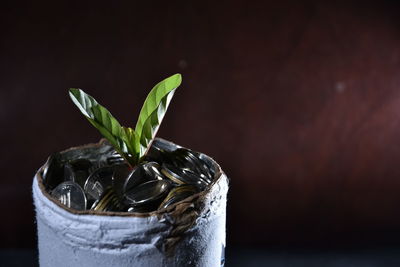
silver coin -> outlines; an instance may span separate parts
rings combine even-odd
[[[173,165],[171,165],[167,163],[163,163],[162,165],[161,172],[162,174],[173,182],[177,184],[185,184],[185,182],[181,176],[181,170],[180,168]]]
[[[122,210],[119,197],[118,196],[113,188],[108,188],[99,199],[94,202],[91,208],[92,210],[99,211],[120,211]]]
[[[210,180],[212,181],[214,179],[217,168],[217,166],[213,160],[208,156],[204,154],[200,153],[197,152],[198,157],[204,165],[208,168],[210,175]]]
[[[190,184],[195,185],[202,190],[206,188],[210,183],[210,182],[203,174],[199,174],[187,169],[182,169],[182,178],[183,176],[186,183],[186,184]]]
[[[211,180],[212,176],[211,172],[209,168],[203,161],[199,156],[199,153],[193,151],[188,149],[180,148],[173,152],[173,154],[179,161],[179,163],[175,166],[179,166],[183,168],[183,169],[187,169],[197,174],[206,180]]]
[[[163,179],[163,175],[160,173],[159,168],[160,170],[160,165],[156,162],[149,162],[142,164],[142,166],[141,166],[144,171],[144,173],[148,178],[150,180],[161,180]]]
[[[177,150],[170,152],[165,153],[163,158],[161,162],[176,166],[181,168],[185,168],[188,163],[186,162],[185,155],[183,154],[181,149],[177,149]]]
[[[204,189],[209,183],[208,181],[204,179],[200,176],[188,169],[183,169],[176,166],[165,163],[162,166],[161,173],[174,182],[174,183],[179,184],[190,184],[198,186],[200,189]]]
[[[86,209],[87,201],[85,194],[85,193],[81,187],[76,183],[71,181],[67,181],[60,184],[53,190],[52,189],[51,195],[59,201],[64,205],[70,208],[72,208],[78,210],[84,210]]]
[[[158,209],[166,208],[185,199],[198,192],[197,188],[195,186],[191,185],[182,185],[176,187],[171,190],[167,196],[160,205]]]
[[[108,188],[113,186],[113,179],[114,181],[113,175],[114,171],[112,167],[103,167],[98,169],[91,174],[86,181],[84,185],[84,190],[89,198],[96,200],[100,199],[101,196]]]
[[[129,190],[146,181],[147,181],[147,177],[143,174],[143,170],[141,166],[142,165],[137,165],[131,170],[127,177],[123,186],[123,192],[127,192]]]
[[[138,185],[151,180],[161,180],[165,177],[161,174],[159,170],[160,168],[159,164],[156,162],[145,162],[138,165],[131,170],[131,172],[126,179],[125,183],[123,187],[123,192],[126,192]]]
[[[190,151],[191,156],[195,165],[196,165],[197,173],[201,175],[202,177],[210,182],[212,181],[214,175],[213,175],[212,171],[209,166],[201,157],[201,153]]]
[[[175,159],[176,163],[177,166],[182,165],[193,165],[193,167],[195,167],[193,161],[192,163],[192,158],[189,150],[184,148],[180,148],[174,151],[170,154],[174,161]]]
[[[170,142],[163,139],[157,138],[155,138],[146,154],[146,158],[160,162],[162,162],[166,160],[166,153],[172,152],[173,151],[180,147]]]
[[[199,158],[195,152],[184,148],[180,148],[166,155],[168,160],[164,161],[164,164],[168,164],[189,172],[189,176],[195,174],[198,176],[208,184],[211,180],[211,174],[208,168]],[[184,174],[178,174],[178,176],[182,176]]]
[[[147,204],[159,200],[165,196],[168,192],[170,184],[167,180],[153,180],[142,184],[136,187],[125,193],[126,203],[130,206],[137,206]]]
[[[150,149],[155,149],[163,151],[170,152],[175,150],[179,148],[179,146],[173,143],[160,138],[155,138],[153,141],[151,146]]]

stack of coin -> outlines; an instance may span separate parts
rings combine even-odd
[[[206,189],[212,183],[215,173],[215,167],[211,159],[200,153],[173,145],[160,139],[155,139],[148,153],[137,166],[132,167],[127,164],[119,154],[105,144],[96,149],[89,149],[81,151],[69,151],[65,153],[57,153],[49,157],[43,169],[43,181],[47,189],[54,198],[67,207],[80,210],[142,212],[150,212],[168,207]]]

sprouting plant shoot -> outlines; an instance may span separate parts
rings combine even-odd
[[[180,74],[176,74],[162,81],[155,85],[148,95],[141,110],[136,124],[135,129],[122,126],[119,123],[106,108],[97,103],[95,99],[80,89],[72,88],[69,89],[69,94],[72,100],[93,126],[98,129],[103,136],[112,144],[115,149],[131,166],[135,166],[146,153],[153,140],[162,121],[171,100],[177,87],[181,84],[182,78]]]

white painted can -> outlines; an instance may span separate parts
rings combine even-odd
[[[61,205],[44,190],[40,170],[35,176],[33,182],[33,197],[36,210],[36,218],[38,230],[39,262],[41,267],[74,267],[79,266],[86,267],[117,266],[115,267],[134,266],[202,266],[207,267],[220,266],[224,262],[226,211],[228,180],[221,168],[214,162],[217,168],[215,182],[205,191],[193,197],[191,201],[185,201],[166,211],[142,215],[125,213],[114,213],[72,212]],[[189,217],[193,218],[189,227],[187,222]]]

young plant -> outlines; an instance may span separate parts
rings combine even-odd
[[[103,136],[112,144],[115,149],[131,166],[135,166],[146,153],[150,146],[156,134],[176,89],[181,84],[182,78],[180,74],[176,74],[156,84],[150,92],[147,97],[140,112],[138,120],[134,129],[122,126],[120,124],[105,107],[101,105],[92,97],[80,89],[72,88],[69,89],[69,94],[72,100],[93,126],[98,129]]]

